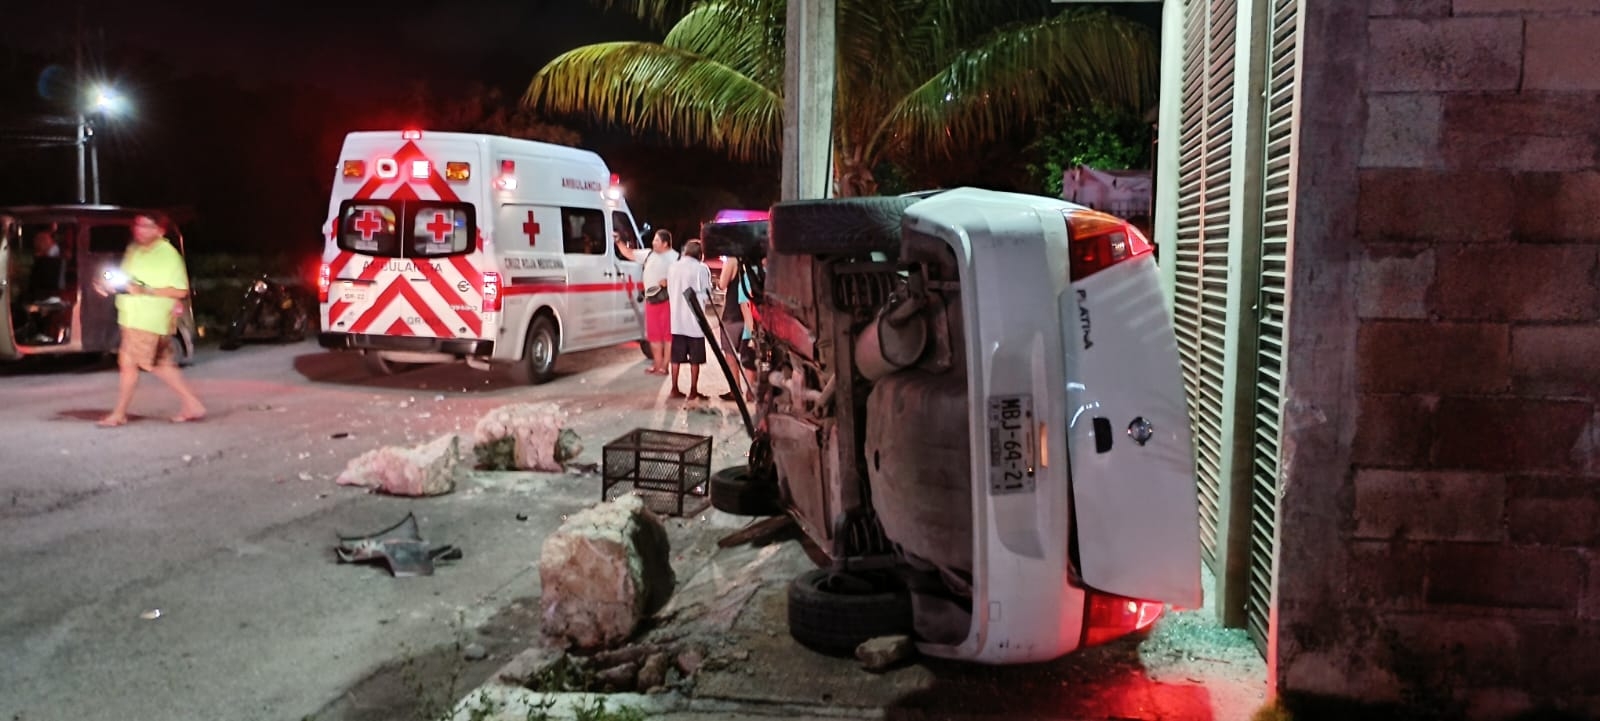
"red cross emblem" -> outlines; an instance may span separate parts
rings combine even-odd
[[[363,240],[372,240],[373,236],[382,226],[377,217],[371,210],[363,211],[362,217],[354,223],[354,228],[361,233]]]
[[[533,211],[528,212],[527,220],[522,227],[529,240],[529,246],[536,245],[536,237],[539,232],[540,228],[539,224],[535,221]]]
[[[434,243],[445,243],[447,237],[453,228],[452,224],[446,221],[444,213],[435,213],[433,221],[427,224],[425,228],[432,234]]]

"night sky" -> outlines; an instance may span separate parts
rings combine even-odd
[[[0,18],[0,127],[12,132],[36,130],[39,116],[68,114],[74,94],[75,37],[83,37],[85,76],[109,80],[126,93],[133,112],[107,122],[99,136],[104,202],[186,208],[195,219],[185,225],[193,251],[315,253],[339,144],[346,131],[410,126],[419,91],[434,105],[454,103],[493,88],[514,102],[543,63],[568,49],[593,42],[659,39],[659,34],[619,12],[604,13],[583,0],[421,0],[294,2],[235,0],[231,2],[64,0],[11,3]],[[633,182],[635,214],[660,216],[656,224],[681,227],[694,221],[685,207],[701,201],[720,205],[761,204],[768,198],[733,196],[724,187],[761,195],[759,178],[769,176],[775,193],[776,169],[735,166],[705,152],[674,150],[621,129],[596,127],[582,118],[555,118]],[[72,147],[39,147],[0,139],[0,205],[74,200],[76,157]]]

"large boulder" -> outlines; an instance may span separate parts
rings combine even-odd
[[[390,446],[369,451],[351,460],[336,480],[337,484],[362,486],[386,493],[405,496],[430,496],[448,493],[454,489],[461,467],[460,445],[457,436],[449,434],[412,448]]]
[[[666,604],[676,582],[670,563],[670,548],[665,528],[636,495],[628,495],[573,514],[544,543],[539,560],[543,633],[558,643],[584,650],[610,648],[626,640],[644,619]]]
[[[565,428],[566,413],[556,403],[520,403],[498,407],[481,418],[476,425],[474,437],[474,451],[481,465],[491,469],[557,472],[563,470],[563,464],[581,453],[582,446],[576,433]]]

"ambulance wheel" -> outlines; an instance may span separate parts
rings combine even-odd
[[[910,634],[912,630],[911,594],[886,574],[867,572],[838,572],[818,568],[802,574],[791,581],[788,588],[788,623],[791,636],[802,645],[827,655],[851,655],[863,641],[880,636]]]
[[[559,349],[559,337],[554,323],[549,316],[537,316],[530,325],[522,360],[513,366],[513,379],[522,384],[541,384],[550,380],[554,375],[554,369]]]
[[[901,222],[905,209],[920,199],[895,196],[873,196],[836,199],[803,200],[778,203],[771,208],[770,223],[770,242],[774,251],[787,254],[855,254],[882,252],[897,258],[900,247]]]

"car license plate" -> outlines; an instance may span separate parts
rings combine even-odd
[[[364,303],[367,299],[367,287],[362,285],[347,284],[341,287],[340,296],[341,301],[347,303]]]
[[[1037,448],[1031,395],[992,396],[988,400],[988,424],[990,448],[990,495],[996,495],[1034,492],[1038,452]]]

